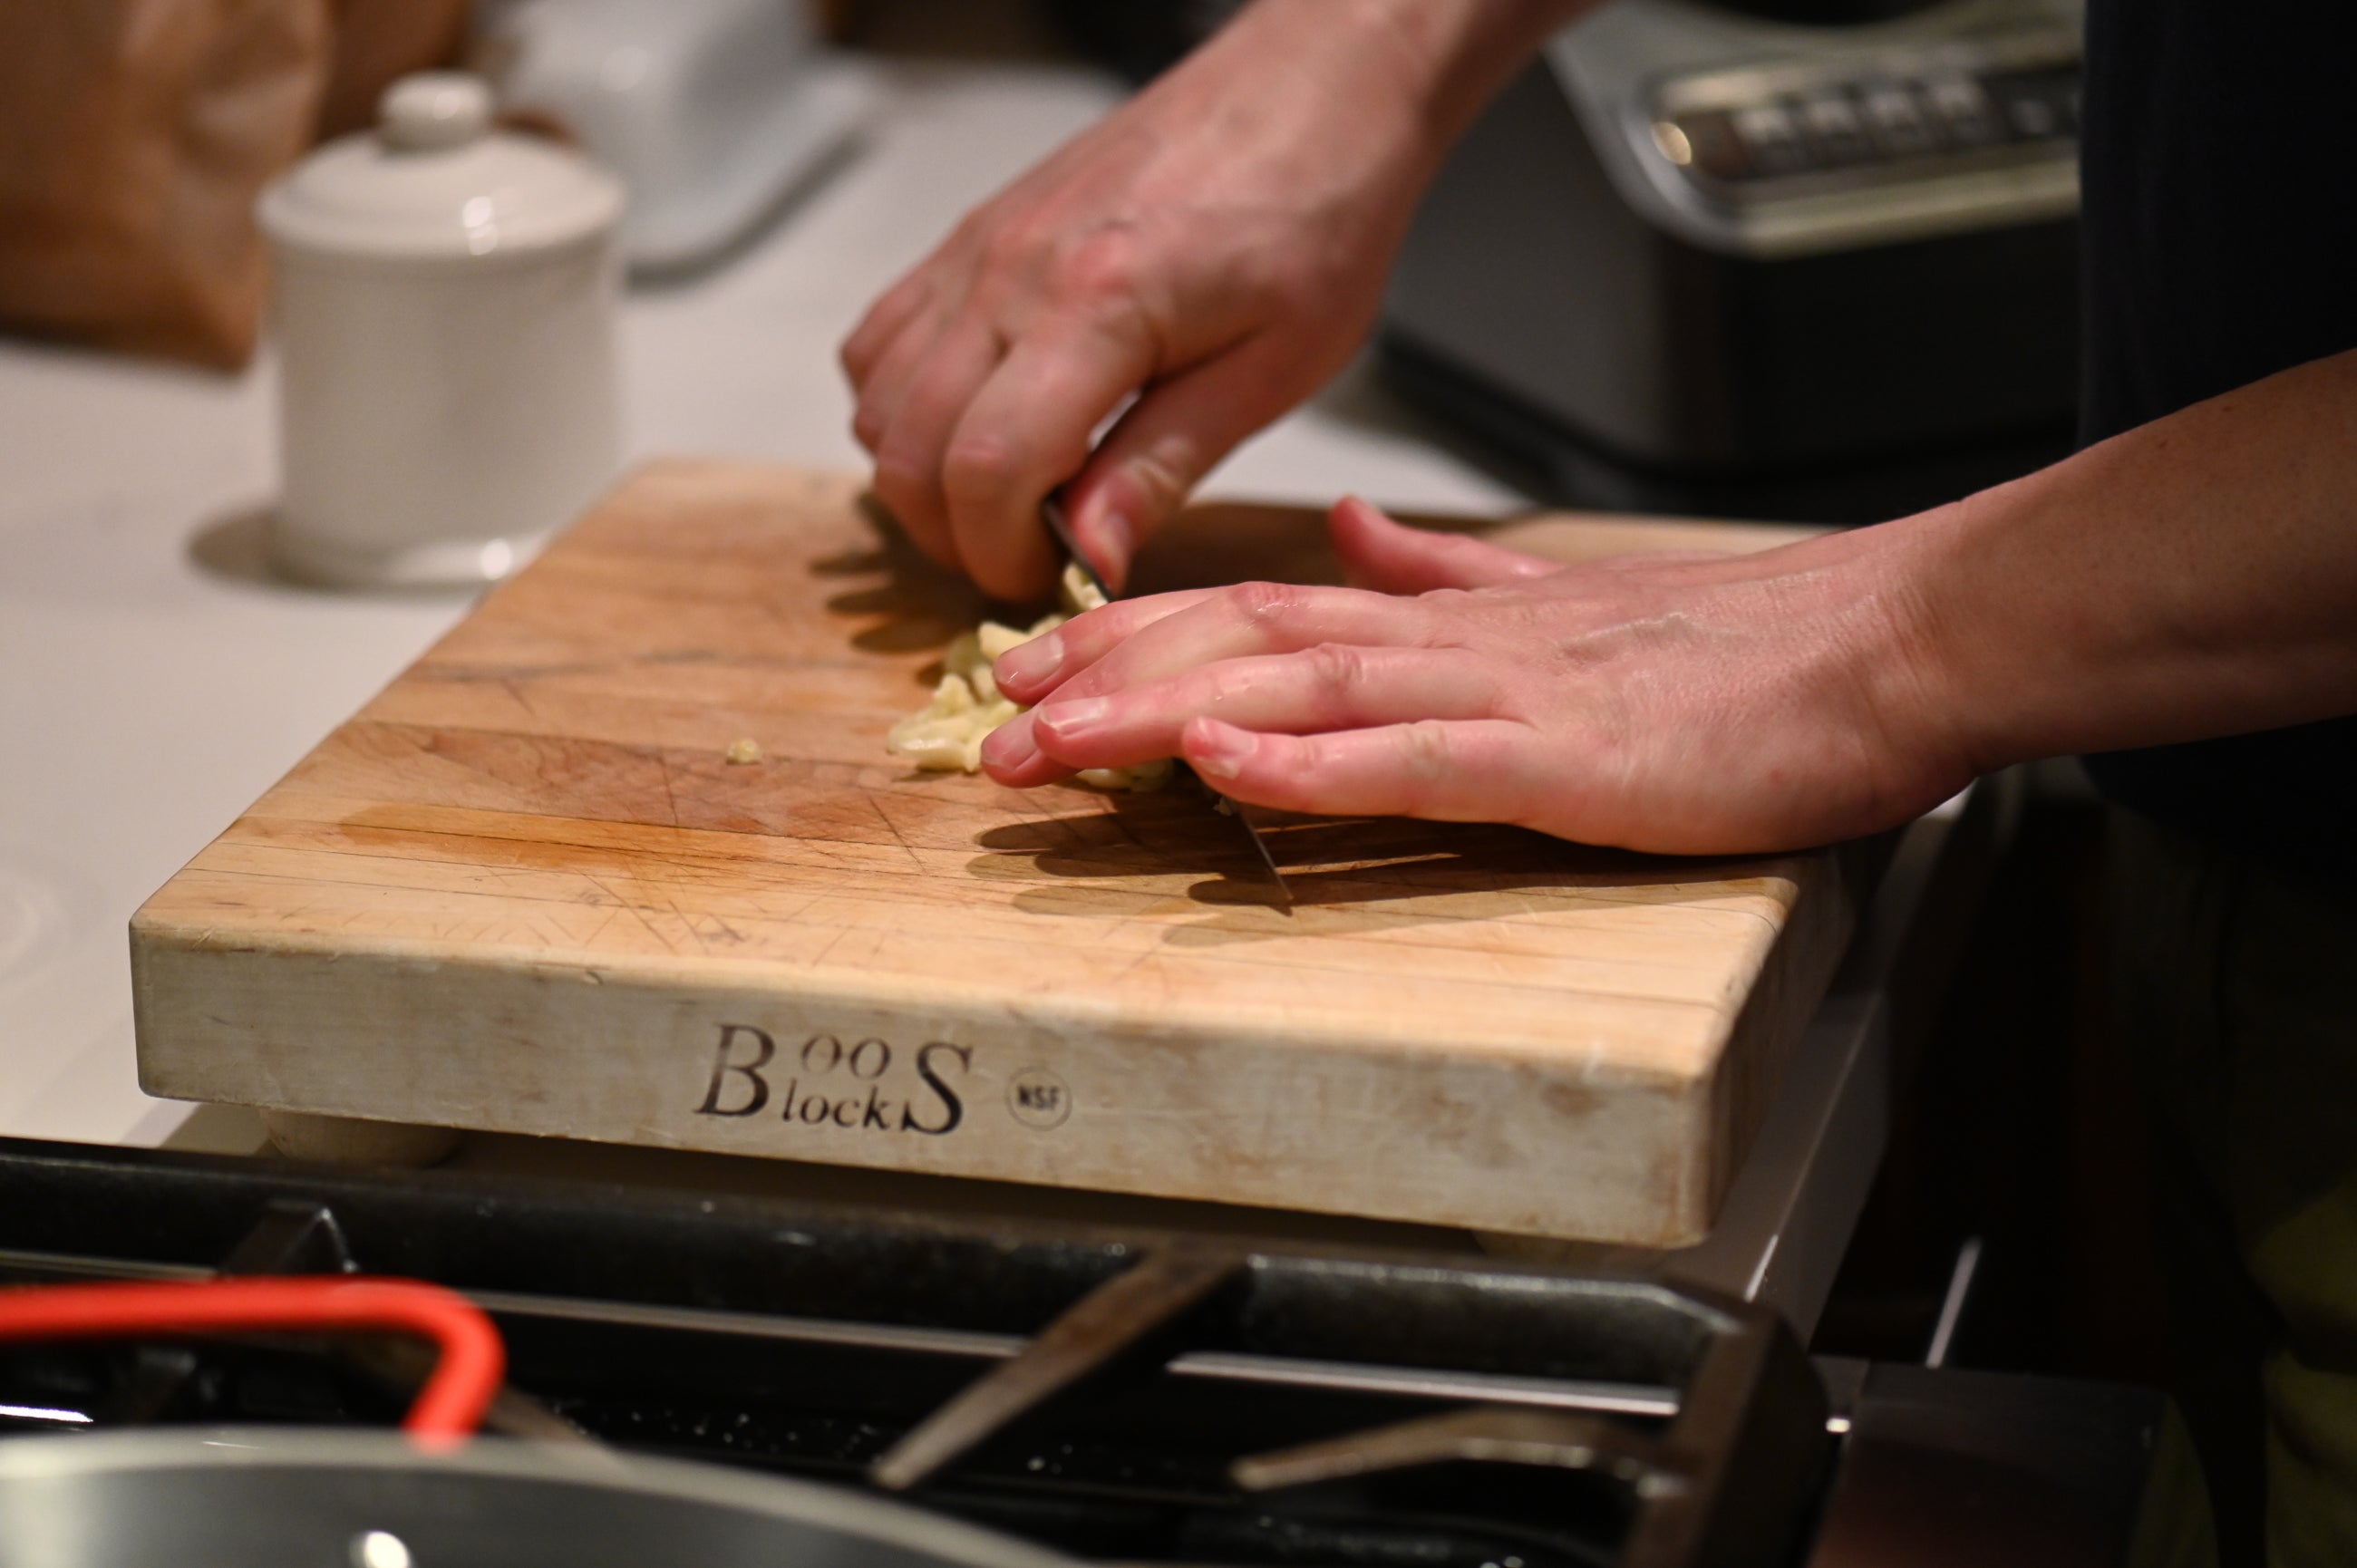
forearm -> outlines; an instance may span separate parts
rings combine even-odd
[[[1948,710],[1927,720],[1952,725],[1953,741],[1977,770],[2037,757],[2168,743],[2284,725],[2357,711],[2357,352],[2288,371],[2109,440],[2029,477],[1928,514],[1850,537],[1867,545],[1878,592],[1889,594],[1921,678],[1911,699]]]
[[[1401,101],[1415,105],[1437,150],[1453,143],[1487,102],[1553,32],[1601,4],[1601,0],[1258,0],[1232,28],[1236,47],[1260,48],[1328,46],[1346,37],[1379,59]]]

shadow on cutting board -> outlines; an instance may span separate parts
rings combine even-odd
[[[1270,908],[1265,879],[1241,832],[1184,790],[1168,796],[1116,798],[1113,810],[1006,823],[975,835],[985,853],[966,865],[970,876],[1031,881],[1046,875],[1069,883],[1018,894],[1015,906],[1033,914],[1102,918],[1125,904],[1159,903],[1168,890],[1120,885],[1132,878],[1168,878],[1175,866],[1198,865],[1220,874],[1184,889],[1205,917],[1168,931],[1163,940],[1176,947],[1204,947],[1326,931],[1362,931],[1526,914],[1566,904],[1591,888],[1615,903],[1645,902],[1649,888],[1690,900],[1695,880],[1716,874],[1716,863],[1675,861],[1572,843],[1517,827],[1391,819],[1264,816],[1264,834],[1294,897],[1295,918]]]
[[[872,496],[862,495],[859,510],[875,532],[872,547],[851,550],[812,563],[812,575],[825,578],[881,578],[837,594],[825,603],[831,614],[884,618],[853,634],[851,643],[864,651],[894,654],[940,648],[985,618],[1027,625],[1051,606],[1047,598],[1017,606],[992,600],[965,579],[931,562]],[[1329,544],[1323,513],[1309,509],[1240,502],[1211,502],[1193,505],[1140,548],[1127,591],[1131,596],[1254,580],[1337,585],[1343,581],[1340,564]],[[1404,516],[1402,520],[1457,531],[1491,527],[1488,522]]]
[[[992,612],[992,602],[968,581],[928,559],[872,495],[861,495],[857,506],[875,533],[873,547],[849,550],[812,563],[813,575],[827,578],[870,578],[880,572],[884,578],[838,594],[825,601],[831,614],[885,618],[852,634],[851,644],[863,651],[889,654],[907,653],[942,647]]]

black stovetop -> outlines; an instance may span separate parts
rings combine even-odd
[[[1093,1560],[1351,1568],[1533,1568],[1822,1563],[1857,1510],[1858,1432],[1898,1419],[1913,1450],[1936,1430],[1966,1430],[1984,1466],[1991,1420],[2072,1433],[2055,1453],[2018,1443],[2045,1491],[2076,1489],[2090,1541],[2132,1529],[2160,1416],[2150,1396],[2058,1386],[1978,1391],[1949,1376],[1812,1361],[1768,1313],[1652,1282],[1406,1252],[942,1217],[482,1175],[308,1167],[267,1161],[0,1140],[0,1283],[342,1271],[427,1278],[466,1293],[493,1316],[509,1347],[509,1384],[492,1423],[510,1432],[800,1475],[864,1487],[888,1481],[915,1501]],[[423,1368],[388,1347],[248,1337],[237,1340],[0,1350],[0,1430],[64,1433],[139,1423],[377,1423],[397,1419]]]

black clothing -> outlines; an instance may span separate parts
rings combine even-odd
[[[2094,441],[2298,364],[2357,348],[2357,5],[2339,0],[2090,0],[2083,84],[2083,440]],[[2357,715],[2287,729],[2086,758],[2088,770],[2105,796],[2204,840],[2304,870],[2357,874]],[[2351,496],[2348,526],[2357,530],[2357,495]],[[2215,526],[2234,531],[2242,520],[2221,515]]]

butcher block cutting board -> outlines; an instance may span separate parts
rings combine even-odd
[[[683,461],[642,469],[325,741],[144,906],[132,925],[141,1082],[156,1095],[390,1121],[722,1151],[1663,1246],[1698,1239],[1850,931],[1859,865],[1839,852],[1738,861],[1663,860],[1569,844],[1516,829],[1277,817],[1268,837],[1297,904],[1277,908],[1240,827],[1186,781],[1154,795],[1004,789],[981,777],[917,773],[884,751],[887,726],[925,700],[944,644],[989,608],[876,521],[851,478]],[[1139,562],[1141,588],[1250,576],[1331,578],[1315,512],[1217,505],[1190,512]],[[1644,545],[1772,543],[1792,532],[1554,517],[1503,525],[1495,535],[1565,559]],[[759,762],[726,759],[739,738],[758,743]]]

